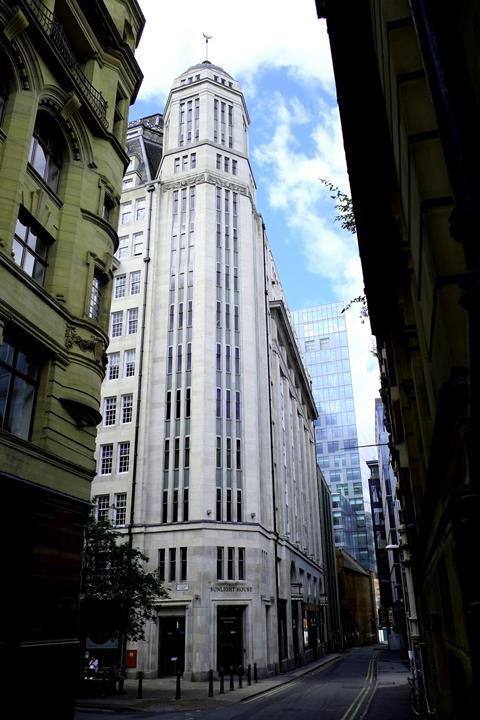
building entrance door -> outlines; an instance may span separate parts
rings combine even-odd
[[[243,665],[243,625],[244,607],[240,606],[217,606],[217,670],[224,669],[226,673],[232,665],[236,671],[240,665]]]
[[[158,673],[159,677],[176,674],[177,670],[183,673],[184,668],[185,650],[185,616],[159,617],[159,654]]]

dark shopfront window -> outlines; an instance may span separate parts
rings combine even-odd
[[[30,436],[37,389],[37,381],[39,370],[38,351],[28,343],[27,339],[10,332],[6,332],[4,340],[0,347],[0,428],[6,431],[28,440]]]

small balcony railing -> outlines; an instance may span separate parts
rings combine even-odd
[[[70,47],[62,25],[54,13],[49,10],[40,0],[26,0],[26,4],[30,9],[33,16],[56,49],[73,77],[79,88],[81,93],[95,112],[102,125],[106,128],[108,124],[106,117],[107,102],[102,95],[90,82],[85,75],[78,61]]]

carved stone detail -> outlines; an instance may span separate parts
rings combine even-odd
[[[77,328],[73,325],[67,323],[65,333],[65,347],[70,350],[76,344],[82,352],[93,351],[95,358],[95,360],[104,364],[106,356],[105,349],[105,345],[103,340],[93,336],[89,339],[84,338],[77,333]]]

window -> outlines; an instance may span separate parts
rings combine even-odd
[[[121,423],[124,424],[130,423],[132,421],[133,413],[133,394],[129,393],[121,396]]]
[[[239,332],[239,309],[237,305],[235,305],[234,310],[234,328],[235,332]]]
[[[236,468],[237,470],[241,470],[241,441],[240,439],[236,439]]]
[[[236,390],[235,395],[235,412],[236,420],[239,421],[241,420],[241,409],[240,396],[240,392]]]
[[[226,330],[230,330],[230,304],[226,302],[225,309],[225,326]]]
[[[231,470],[232,466],[232,447],[231,438],[227,436],[226,441],[226,468]]]
[[[217,371],[221,371],[221,344],[217,342],[216,347],[216,369]]]
[[[221,154],[217,154],[216,157],[216,169],[221,169],[221,162],[222,158]]]
[[[170,448],[170,441],[167,437],[165,440],[164,449],[164,470],[167,471],[169,470]]]
[[[119,377],[120,353],[118,352],[108,354],[108,379],[111,380],[118,379]]]
[[[238,375],[240,374],[240,354],[239,347],[235,347],[235,374]]]
[[[191,388],[187,386],[186,390],[185,403],[185,416],[186,418],[190,418],[191,412]]]
[[[187,547],[180,547],[180,574],[179,581],[187,581]]]
[[[96,501],[96,517],[98,522],[107,521],[109,520],[110,496],[107,494],[97,496]]]
[[[237,175],[237,160],[232,160],[232,173],[233,175]]]
[[[124,259],[129,256],[129,236],[120,236],[119,239],[119,243],[116,255],[119,260]]]
[[[140,198],[136,200],[135,211],[135,220],[139,220],[144,218],[145,216],[145,207],[146,203],[145,198]]]
[[[218,302],[216,304],[216,324],[217,328],[221,328],[221,304],[222,303]]]
[[[178,522],[178,489],[174,489],[173,491],[172,506],[172,522]]]
[[[185,469],[189,468],[190,462],[190,437],[186,436],[184,440],[184,467]]]
[[[103,283],[101,274],[99,270],[95,268],[92,283],[90,297],[89,310],[88,314],[91,319],[98,320],[100,316],[100,312],[102,292],[102,287]]]
[[[121,298],[125,297],[126,287],[126,274],[116,275],[114,282],[114,298]]]
[[[127,310],[127,333],[132,334],[136,333],[138,329],[138,308],[131,308]]]
[[[216,417],[221,417],[221,392],[222,394],[221,388],[217,388],[216,391]]]
[[[167,523],[168,515],[168,490],[164,490],[162,494],[162,523]]]
[[[187,371],[191,371],[192,357],[192,345],[189,341],[189,343],[187,343],[187,356],[186,369]]]
[[[49,116],[43,113],[38,114],[30,147],[29,162],[31,165],[53,191],[57,192],[61,166],[61,161],[63,153],[63,143],[59,135],[55,133],[54,124]]]
[[[216,491],[216,520],[221,522],[222,518],[222,492],[221,488],[217,488]]]
[[[217,547],[217,580],[222,580],[223,578],[223,558],[224,548],[222,547]]]
[[[180,388],[176,390],[176,404],[175,419],[180,419],[181,415],[181,390]]]
[[[175,582],[176,576],[176,548],[169,548],[169,582]]]
[[[192,153],[190,157],[190,163],[191,169],[195,169],[196,167],[196,153]]]
[[[111,337],[118,337],[122,335],[123,327],[123,311],[117,311],[112,313],[111,314],[111,322],[110,333]]]
[[[114,395],[114,397],[108,397],[104,399],[104,415],[103,419],[104,423],[104,426],[110,426],[115,424],[116,418],[116,407],[117,399]]]
[[[136,256],[142,255],[143,251],[143,232],[138,232],[133,234],[133,254]]]
[[[112,474],[113,458],[113,444],[109,443],[100,446],[100,465],[99,474],[103,475]]]
[[[177,173],[180,171],[180,157],[176,157],[174,160],[174,172]]]
[[[184,155],[183,157],[182,155],[182,170],[184,171],[188,169],[188,155]]]
[[[235,549],[232,547],[227,547],[227,580],[234,580],[234,569]]]
[[[36,394],[39,367],[37,358],[38,352],[28,344],[24,343],[20,338],[7,332],[4,341],[0,346],[0,428],[25,439],[29,439]]]
[[[158,556],[159,560],[158,565],[158,580],[164,582],[165,580],[165,549],[161,548],[158,552]]]
[[[129,468],[130,450],[130,442],[128,441],[126,442],[120,442],[118,446],[118,473],[124,473],[128,472]]]
[[[130,273],[130,295],[140,294],[140,283],[141,271],[134,271]]]
[[[191,327],[192,325],[193,306],[193,302],[189,300],[188,304],[187,323],[187,327]]]
[[[121,526],[126,524],[127,495],[126,493],[119,493],[114,495],[114,526]]]
[[[131,377],[135,375],[135,349],[130,349],[125,351],[124,356],[124,377]]]
[[[183,329],[184,315],[184,303],[180,301],[178,309],[178,329]]]
[[[166,418],[165,416],[166,421],[170,421],[171,419],[171,415],[172,395],[172,391],[168,390],[166,394]]]
[[[43,285],[47,264],[46,260],[47,256],[48,244],[43,234],[35,231],[34,227],[28,221],[25,213],[21,211],[20,216],[17,220],[12,249],[13,259],[28,275],[41,285]]]
[[[239,549],[238,547],[238,580],[245,580],[245,549],[244,547],[240,547]]]
[[[188,521],[189,517],[189,492],[188,488],[184,488],[183,493],[183,520],[184,522]]]
[[[230,159],[227,157],[225,157],[224,160],[224,170],[225,172],[229,172],[230,168]]]
[[[237,491],[237,522],[242,522],[242,492],[239,488]]]
[[[225,368],[228,373],[231,371],[231,349],[230,345],[226,345],[226,353]]]
[[[221,469],[222,465],[222,439],[219,435],[216,438],[216,467]]]
[[[231,392],[228,388],[226,391],[226,419],[229,420],[231,419]]]
[[[167,363],[167,373],[170,374],[172,373],[173,365],[173,346],[169,346],[168,348]]]
[[[130,201],[121,204],[120,209],[120,222],[122,225],[131,223],[132,217],[132,202]]]
[[[229,488],[227,488],[226,495],[226,518],[227,522],[231,522],[232,520],[232,490]]]
[[[216,283],[217,287],[221,287],[221,270],[220,263],[217,263],[216,266]]]
[[[181,372],[182,370],[183,349],[182,345],[180,343],[177,347],[177,372]]]

